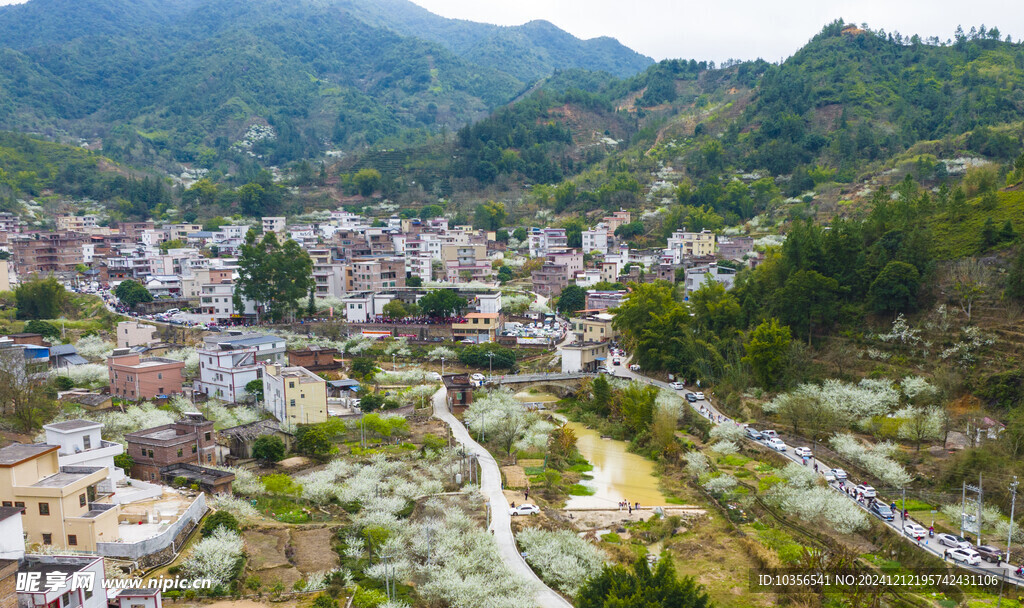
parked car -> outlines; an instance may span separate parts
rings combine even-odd
[[[180,309],[176,308],[172,308],[165,311],[165,315],[172,315],[176,314],[180,312]]]
[[[928,531],[921,525],[911,521],[905,521],[903,528],[905,534],[914,538],[927,537]]]
[[[639,372],[641,367],[637,364],[631,364],[629,367],[630,370],[634,372]]]
[[[621,361],[620,358],[616,357],[614,358],[613,359],[613,365],[620,365]]]
[[[669,384],[670,388],[674,389],[675,390],[682,390],[684,387],[682,383],[675,381],[677,382],[672,382]]]
[[[837,481],[846,481],[847,477],[846,473],[843,469],[839,468],[834,468],[830,470],[832,474]]]
[[[864,498],[875,498],[877,495],[875,490],[872,486],[865,484],[857,485],[854,489],[856,493],[863,495]]]
[[[787,448],[786,444],[782,440],[778,438],[772,438],[767,440],[766,444],[770,447],[780,452],[786,452]]]
[[[461,344],[475,344],[475,341],[471,339],[467,338],[460,341]]]
[[[527,515],[533,515],[541,513],[539,507],[529,503],[510,508],[510,516]]]
[[[886,521],[893,521],[894,517],[894,514],[892,510],[888,505],[876,500],[871,503],[870,510],[880,517],[882,519]]]
[[[705,398],[705,396],[703,392],[697,392],[695,393],[694,393],[697,400],[704,400]]]
[[[975,550],[955,548],[946,550],[943,556],[953,561],[970,565],[978,565],[981,561],[981,557]]]
[[[956,548],[965,549],[969,549],[972,547],[971,543],[962,537],[957,535],[943,533],[937,535],[938,542],[946,546]]]
[[[685,398],[687,401],[692,403],[697,401],[697,400],[696,396],[692,393],[685,393]]]
[[[799,457],[806,457],[808,458],[813,457],[813,453],[810,448],[806,447],[798,447],[794,449],[794,454]]]
[[[475,373],[471,375],[471,379],[477,381],[481,381],[485,380],[485,376],[483,374],[479,373]]]
[[[761,431],[762,435],[767,439],[773,438],[777,438],[778,436],[777,432],[773,430],[769,429],[768,429]]]
[[[980,557],[986,561],[994,563],[997,565],[1003,560],[1003,552],[998,548],[986,545],[982,545],[974,548],[974,551],[980,555]]]
[[[748,426],[745,429],[746,436],[750,438],[757,441],[761,441],[763,439],[763,435],[757,430],[752,427]]]

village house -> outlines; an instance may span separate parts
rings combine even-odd
[[[104,558],[95,555],[87,556],[63,555],[28,555],[18,566],[18,577],[23,580],[22,586],[26,589],[17,591],[19,606],[24,608],[35,607],[58,608],[107,608],[108,596],[103,584],[105,573]]]
[[[278,365],[266,365],[263,376],[264,392],[264,407],[289,430],[298,424],[312,424],[326,422],[328,413],[326,381],[303,367],[285,367]]]
[[[215,465],[216,442],[215,444],[213,422],[206,419],[201,413],[185,413],[183,418],[173,423],[126,434],[127,453],[134,461],[131,473],[132,477],[146,481],[159,481],[161,477],[161,468],[182,463],[189,463],[199,465]]]
[[[114,353],[107,360],[111,394],[132,401],[157,398],[182,393],[182,372],[184,366],[183,362],[161,357],[151,357],[143,358],[137,353],[127,352],[127,349],[115,349]]]
[[[199,357],[199,377],[194,384],[194,390],[199,393],[229,402],[236,402],[246,395],[246,385],[250,382],[262,378],[263,368],[266,364],[282,362],[286,347],[285,338],[268,334],[246,334],[209,336],[204,339],[204,347],[196,351]]]

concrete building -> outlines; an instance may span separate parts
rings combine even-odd
[[[607,254],[611,246],[614,246],[614,235],[607,225],[602,223],[590,230],[582,231],[582,252],[589,253],[596,251],[602,254]]]
[[[117,324],[116,333],[116,343],[118,348],[130,348],[138,346],[148,346],[157,342],[155,335],[157,328],[153,325],[142,323],[135,321],[124,321]]]
[[[58,446],[58,462],[61,467],[70,466],[99,467],[106,468],[108,472],[107,478],[98,485],[99,491],[107,493],[113,493],[117,484],[125,479],[125,472],[114,465],[114,457],[123,453],[124,449],[122,444],[101,440],[102,423],[81,419],[67,421],[43,425],[46,436],[46,444]]]
[[[614,340],[618,337],[618,333],[612,326],[614,315],[607,313],[598,313],[584,316],[580,318],[571,320],[572,328],[578,342],[583,343],[594,343]]]
[[[528,234],[529,252],[531,257],[540,257],[545,256],[552,251],[566,249],[568,245],[566,231],[564,228],[531,228]]]
[[[501,322],[499,313],[467,313],[461,322],[452,322],[452,328],[453,336],[456,341],[471,340],[475,343],[494,342],[501,329]]]
[[[375,258],[360,258],[353,261],[353,290],[358,291],[368,291],[377,292],[389,289],[405,287],[405,258],[384,256]]]
[[[287,343],[284,338],[268,334],[250,334],[219,336],[209,336],[204,339],[204,347],[197,350],[200,366],[200,378],[194,382],[194,390],[199,393],[229,402],[235,402],[241,399],[247,394],[245,388],[249,382],[262,378],[262,367],[267,364],[283,362]]]
[[[444,265],[447,281],[454,283],[476,281],[489,281],[493,275],[493,271],[490,260],[487,256],[487,245],[483,243],[476,244],[470,243],[453,243],[441,245],[441,257]]]
[[[72,273],[77,271],[77,266],[84,263],[83,245],[87,244],[89,240],[88,235],[72,232],[50,232],[33,235],[37,238],[20,238],[12,243],[13,257],[17,273],[23,277],[35,274]]]
[[[162,608],[162,594],[160,588],[147,588],[131,587],[119,591],[114,599],[117,601],[117,608]]]
[[[274,232],[280,235],[284,233],[286,226],[286,217],[261,217],[263,233]]]
[[[29,555],[19,564],[18,577],[23,580],[24,590],[18,590],[18,606],[22,608],[107,608],[108,596],[103,584],[106,575],[105,571],[104,558],[97,556],[43,555]]]
[[[717,240],[717,254],[720,258],[732,260],[742,260],[747,256],[753,253],[753,245],[754,239],[751,237],[724,237]]]
[[[10,263],[8,260],[0,260],[0,291],[12,291],[14,287]]]
[[[301,367],[283,367],[279,365],[266,365],[263,376],[264,392],[264,407],[288,430],[299,424],[311,424],[325,422],[327,418],[327,397],[326,380]]]
[[[94,215],[74,215],[66,214],[64,215],[58,215],[55,219],[56,229],[59,231],[70,231],[85,232],[98,227],[98,216]]]
[[[694,291],[698,289],[708,281],[713,281],[723,284],[727,290],[732,288],[735,284],[736,272],[733,268],[718,266],[715,262],[708,265],[691,268],[686,270],[685,279],[685,287],[688,292]]]
[[[568,275],[565,266],[554,264],[549,262],[531,273],[531,280],[534,292],[549,297],[557,297],[566,286],[568,286],[570,275]]]
[[[562,346],[561,373],[595,372],[607,360],[609,351],[608,342],[586,343]]]
[[[684,230],[674,232],[668,240],[665,253],[671,255],[673,263],[680,264],[688,257],[714,256],[716,252],[716,236],[711,230],[703,230],[699,232],[688,232]]]
[[[0,450],[0,505],[24,508],[23,521],[27,542],[81,551],[95,551],[98,542],[115,542],[118,538],[118,505],[97,501],[100,497],[99,485],[107,479],[108,471],[105,467],[59,466],[59,446],[44,444],[12,444]]]
[[[134,461],[131,473],[132,477],[146,481],[159,481],[161,477],[161,468],[171,465],[180,464],[211,465],[215,463],[216,444],[213,436],[214,430],[212,421],[206,419],[201,413],[185,413],[183,418],[173,423],[126,434],[127,453]]]
[[[586,309],[591,310],[605,310],[619,306],[628,295],[628,292],[623,290],[619,291],[608,291],[588,290],[586,297]]]
[[[130,400],[135,401],[182,393],[182,387],[184,362],[160,357],[151,357],[143,358],[137,353],[129,353],[122,349],[116,349],[107,362],[111,394]]]
[[[303,367],[310,370],[328,370],[339,369],[342,363],[334,358],[340,354],[337,348],[320,347],[316,345],[312,345],[304,349],[287,351],[288,365]]]
[[[22,517],[25,507],[6,506],[0,508],[0,561],[7,560],[19,560],[25,555],[25,541]],[[3,598],[7,596],[0,591],[0,605],[2,605]]]

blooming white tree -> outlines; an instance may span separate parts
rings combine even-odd
[[[938,389],[923,378],[919,376],[908,376],[901,381],[900,386],[903,393],[907,398],[912,400],[918,397],[933,397],[937,395]]]
[[[701,453],[697,451],[692,451],[684,454],[683,459],[686,463],[686,467],[688,472],[695,477],[699,477],[706,473],[709,469],[709,464],[706,457]]]
[[[79,355],[91,361],[97,361],[104,360],[109,357],[116,345],[113,343],[103,340],[99,335],[93,334],[82,338],[75,344],[75,348]]]
[[[824,521],[838,532],[846,534],[867,528],[868,520],[864,511],[846,497],[830,488],[816,485],[798,485],[788,482],[775,485],[767,494],[766,499],[775,504],[791,515],[809,521]]]
[[[243,541],[240,535],[236,532],[223,527],[219,527],[198,543],[183,564],[183,568],[191,577],[208,579],[212,581],[214,585],[224,585],[228,583],[237,562],[241,557],[243,552]]]
[[[123,442],[124,434],[175,422],[175,416],[170,412],[157,408],[152,402],[144,402],[140,404],[127,407],[124,412],[111,411],[96,415],[97,421],[104,424],[103,433],[104,437],[111,441]]]
[[[857,463],[883,482],[894,487],[902,487],[910,483],[912,477],[901,465],[890,458],[893,448],[891,444],[881,444],[872,448],[866,446],[851,434],[845,433],[836,435],[830,439],[831,446],[839,454]]]
[[[433,361],[437,361],[443,358],[450,361],[455,359],[457,355],[456,351],[451,348],[443,346],[439,346],[430,350],[427,355],[428,359]]]
[[[184,362],[183,375],[188,378],[193,378],[198,375],[199,367],[199,357],[194,348],[183,348],[167,352],[164,356],[167,358]]]
[[[71,379],[75,386],[87,388],[96,388],[102,386],[106,386],[109,382],[109,374],[106,365],[94,363],[80,365],[50,370],[49,375],[52,377],[65,376]]]
[[[541,577],[545,582],[571,597],[575,596],[580,587],[586,580],[600,573],[605,561],[604,553],[570,530],[549,531],[536,528],[527,528],[516,534],[516,540],[526,556],[527,562]]]
[[[236,517],[240,523],[247,524],[255,522],[259,517],[259,513],[248,500],[229,495],[220,494],[211,496],[211,506],[217,510],[222,510],[230,513]]]
[[[739,450],[738,444],[734,441],[728,440],[725,440],[714,443],[711,447],[712,450],[722,455],[728,455],[737,453]]]
[[[741,441],[744,437],[744,432],[742,427],[730,423],[714,425],[709,434],[712,439],[723,441],[729,441],[736,442]]]
[[[710,477],[702,483],[704,489],[713,494],[727,493],[736,487],[738,482],[733,476],[726,474],[721,474],[714,477]]]

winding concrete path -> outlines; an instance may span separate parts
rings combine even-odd
[[[514,574],[534,587],[535,605],[541,608],[572,608],[572,604],[542,582],[521,556],[515,543],[511,528],[510,506],[502,491],[500,470],[498,464],[489,452],[472,439],[466,427],[447,409],[446,389],[442,387],[433,397],[433,415],[447,424],[452,430],[454,438],[465,447],[467,453],[476,455],[480,464],[481,472],[481,492],[489,502],[491,507],[491,529],[497,542],[501,559]]]

